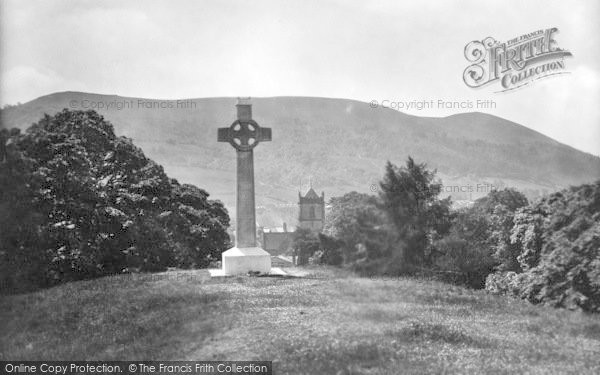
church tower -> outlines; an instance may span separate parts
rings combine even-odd
[[[325,212],[325,199],[323,191],[320,198],[311,186],[304,197],[299,191],[299,220],[298,227],[310,229],[317,232],[321,232],[324,226]]]

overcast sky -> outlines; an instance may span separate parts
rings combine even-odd
[[[63,0],[45,1],[1,0],[1,72],[0,105],[22,103],[56,91],[79,91],[137,97],[170,99],[222,96],[269,96],[292,95],[349,98],[367,102],[429,100],[459,101],[494,100],[497,108],[481,110],[519,123],[579,149],[600,156],[600,0],[568,1],[464,1],[350,1],[346,0],[250,1],[85,1]],[[462,74],[468,63],[463,54],[466,43],[490,36],[505,41],[536,30],[557,27],[560,31],[556,37],[559,47],[572,51],[573,57],[566,60],[566,69],[572,73],[540,80],[517,91],[497,94],[497,86],[473,90],[463,83]],[[415,115],[444,116],[462,111],[435,109],[404,111]]]

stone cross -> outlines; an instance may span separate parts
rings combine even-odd
[[[218,142],[228,142],[236,149],[237,161],[236,224],[236,247],[241,248],[256,247],[256,226],[254,180],[253,150],[260,142],[271,141],[271,128],[261,128],[252,118],[252,105],[239,100],[237,106],[237,119],[229,128],[218,128]]]

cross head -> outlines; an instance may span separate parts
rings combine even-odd
[[[237,119],[228,128],[218,128],[218,142],[229,142],[237,151],[249,151],[258,145],[258,143],[265,141],[271,141],[271,128],[262,128],[252,119],[251,104],[237,104]]]

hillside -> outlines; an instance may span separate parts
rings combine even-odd
[[[437,169],[448,193],[456,200],[475,199],[489,192],[488,183],[499,187],[513,186],[525,191],[531,197],[573,184],[588,182],[600,178],[600,158],[576,150],[518,124],[485,113],[465,113],[442,118],[429,118],[413,116],[389,109],[371,108],[369,104],[351,100],[301,97],[276,97],[272,98],[253,98],[254,117],[260,125],[273,128],[273,141],[261,144],[255,151],[258,212],[259,223],[263,225],[280,225],[281,220],[293,221],[296,214],[294,206],[300,186],[305,189],[310,175],[318,192],[324,190],[329,197],[353,190],[370,193],[376,190],[386,159],[400,165],[409,155]],[[65,108],[80,109],[93,103],[103,103],[112,108],[97,110],[114,124],[117,134],[132,138],[148,156],[164,166],[166,172],[184,182],[203,186],[213,197],[223,200],[230,212],[234,212],[234,152],[228,145],[216,142],[216,128],[228,126],[235,118],[235,98],[210,98],[185,100],[179,109],[176,101],[163,101],[73,92],[63,92],[42,97],[1,111],[2,126],[25,128],[40,118],[43,113],[53,113]]]
[[[299,278],[270,278],[240,277],[224,279],[211,279],[205,270],[123,275],[70,283],[34,293],[0,297],[0,359],[39,360],[272,360],[275,374],[357,374],[491,373],[500,374],[531,373],[599,373],[600,319],[597,315],[587,315],[530,304],[526,302],[430,281],[400,278],[392,279],[358,278],[342,271],[325,268],[293,268],[292,272],[305,275]]]

